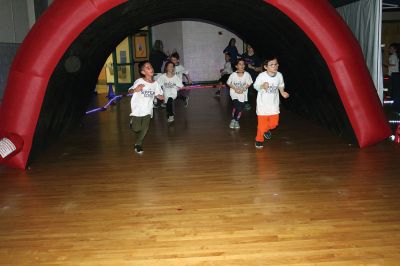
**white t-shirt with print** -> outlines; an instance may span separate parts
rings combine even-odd
[[[399,72],[399,59],[397,55],[395,54],[391,54],[389,57],[389,64],[393,65],[395,66],[388,66],[388,73],[389,77],[393,72]]]
[[[280,102],[279,93],[280,95],[279,88],[284,88],[284,82],[282,74],[278,71],[275,76],[271,76],[265,71],[260,73],[257,78],[253,86],[258,91],[257,98],[257,104],[256,111],[257,115],[274,115],[280,113],[279,106]],[[266,82],[269,82],[269,86],[266,90],[260,87]]]
[[[235,86],[237,88],[242,89],[249,86],[253,83],[253,81],[250,74],[249,73],[245,71],[241,77],[239,76],[237,72],[233,72],[229,77],[226,84]],[[241,102],[243,102],[247,101],[248,97],[248,92],[247,88],[244,92],[240,94],[236,93],[234,89],[230,88],[230,95],[232,99],[233,100],[237,99]]]
[[[166,73],[165,73],[158,77],[157,81],[160,85],[164,93],[164,102],[168,102],[168,98],[176,99],[177,97],[177,92],[181,87],[182,89],[183,85],[182,80],[175,74],[172,78],[168,77]]]
[[[179,65],[175,66],[175,75],[179,77],[182,81],[183,79],[183,74],[188,75],[189,73],[182,65]]]
[[[143,84],[144,86],[141,92],[134,92],[131,99],[131,112],[130,116],[134,116],[141,117],[148,115],[153,116],[153,100],[156,95],[163,95],[163,92],[158,82],[155,81],[151,83],[147,82],[143,78],[139,78],[134,82],[133,86],[128,89],[135,89],[138,85]]]

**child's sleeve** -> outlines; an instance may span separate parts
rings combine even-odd
[[[281,73],[278,87],[280,88],[284,88],[285,86],[282,74]]]
[[[130,90],[134,90],[134,88],[138,85],[139,81],[139,79],[137,79],[134,83],[128,90],[129,93]]]
[[[183,79],[181,79],[177,76],[175,74],[176,83],[176,87],[180,88],[179,89],[183,87],[184,87],[182,80]]]
[[[182,73],[186,75],[189,75],[189,71],[187,70],[182,66]]]
[[[233,77],[234,73],[230,74],[230,75],[226,83],[229,87],[230,86],[233,80]]]
[[[251,75],[247,72],[246,71],[247,75],[246,74],[247,78],[246,83],[249,87],[253,82]]]
[[[155,82],[156,87],[155,92],[155,96],[162,95],[163,95],[163,90],[161,88],[160,84],[157,82]]]
[[[262,90],[261,87],[262,83],[263,83],[261,74],[259,74],[256,79],[256,80],[253,85],[254,89],[258,90],[256,91],[260,91]]]

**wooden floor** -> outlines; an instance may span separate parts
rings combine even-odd
[[[273,132],[273,137],[261,151],[253,148],[256,126],[254,109],[243,116],[240,130],[229,130],[229,99],[224,94],[220,99],[213,97],[213,89],[192,90],[190,106],[185,110],[181,101],[177,103],[175,125],[167,126],[164,110],[157,110],[144,144],[144,155],[138,156],[133,153],[133,134],[128,130],[129,99],[125,98],[110,110],[86,117],[83,125],[32,162],[27,172],[0,166],[0,265],[240,265],[400,265],[400,146],[386,141],[372,147],[360,149],[303,118],[286,111],[282,113],[280,127]],[[99,102],[105,102],[102,95],[98,95]]]

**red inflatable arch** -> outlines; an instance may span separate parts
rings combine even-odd
[[[33,138],[43,100],[49,80],[55,68],[65,52],[74,40],[97,18],[109,10],[128,1],[126,0],[90,0],[82,1],[56,0],[49,8],[31,30],[18,51],[11,68],[2,104],[0,110],[0,132],[3,132],[0,139],[11,134],[14,139],[19,139],[15,145],[18,152],[10,153],[9,157],[1,158],[0,162],[13,167],[24,169],[26,165],[32,145]],[[391,133],[369,73],[365,65],[362,53],[357,42],[348,28],[332,6],[327,1],[293,0],[269,0],[265,2],[274,6],[285,14],[305,32],[319,50],[329,69],[354,131],[360,147],[371,145],[388,137]]]

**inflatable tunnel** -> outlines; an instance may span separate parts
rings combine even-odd
[[[126,36],[137,33],[141,27],[175,20],[186,19],[206,21],[220,25],[234,32],[255,48],[261,58],[268,54],[274,53],[280,61],[280,71],[284,73],[286,85],[293,98],[287,108],[321,124],[340,135],[354,140],[361,148],[376,143],[389,136],[391,132],[358,43],[345,23],[328,0],[311,1],[307,0],[248,0],[244,1],[230,0],[219,1],[211,0],[177,0],[173,1],[155,0],[85,0],[79,1],[55,0],[31,30],[18,51],[11,67],[0,111],[0,147],[3,151],[0,157],[0,163],[23,169],[31,159],[50,143],[81,120],[87,108],[100,71],[107,57]]]

